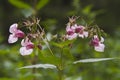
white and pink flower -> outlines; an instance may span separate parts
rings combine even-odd
[[[18,29],[18,25],[19,24],[15,23],[11,25],[9,29],[9,32],[12,34],[10,34],[8,39],[8,43],[15,43],[18,39],[19,38],[23,38],[24,36],[24,32],[22,32],[22,31]]]
[[[67,26],[66,29],[67,34],[66,37],[69,41],[70,40],[77,38],[77,36],[83,38],[88,37],[88,33],[89,32],[85,31],[85,27],[80,25],[79,26],[76,24],[72,26]]]
[[[20,49],[20,54],[24,56],[27,55],[31,54],[33,51],[34,45],[27,37],[25,40],[24,38],[21,42],[22,47]]]
[[[81,25],[77,25],[73,26],[75,27],[75,33],[77,33],[79,37],[83,38],[88,37],[88,33],[89,32],[85,31],[85,27]]]
[[[66,31],[67,33],[66,38],[69,40],[75,39],[77,37],[77,33],[76,35],[74,28],[73,30],[72,27],[68,26],[66,27]]]
[[[105,45],[104,44],[103,45],[104,39],[102,36],[100,41],[97,35],[94,35],[94,36],[91,42],[91,45],[94,46],[94,49],[99,52],[104,52]]]

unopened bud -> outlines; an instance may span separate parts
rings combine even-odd
[[[71,49],[73,46],[72,42],[71,44],[68,45]]]
[[[40,43],[39,45],[36,46],[41,50],[42,50],[42,47]]]

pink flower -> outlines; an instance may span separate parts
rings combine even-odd
[[[103,45],[104,39],[102,36],[100,41],[97,35],[94,35],[94,36],[91,42],[91,45],[94,46],[94,49],[99,52],[104,52],[105,45],[104,44]]]
[[[13,23],[10,27],[9,32],[12,34],[10,34],[8,39],[8,43],[15,43],[18,39],[19,38],[23,38],[24,36],[24,32],[20,31],[22,30],[17,29],[18,25],[16,22],[14,25]]]
[[[24,38],[21,42],[22,47],[20,49],[20,54],[24,56],[24,55],[28,55],[32,53],[33,51],[34,45],[27,37],[25,40]]]
[[[80,25],[79,26],[77,25],[73,26],[75,27],[75,33],[77,33],[79,37],[84,38],[84,37],[88,37],[88,33],[89,32],[85,31],[85,27]]]
[[[77,36],[77,34],[76,34],[74,29],[71,28],[73,27],[67,26],[66,31],[67,33],[66,38],[69,40],[75,39]]]

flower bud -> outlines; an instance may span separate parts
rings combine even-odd
[[[43,45],[39,44],[36,46],[41,50],[42,50],[42,46]]]

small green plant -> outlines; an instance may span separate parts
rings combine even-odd
[[[66,65],[64,59],[66,56],[64,55],[65,49],[70,49],[67,51],[70,51],[71,45],[74,44],[75,40],[78,38],[84,39],[89,38],[91,38],[90,45],[94,47],[95,50],[100,52],[104,52],[105,45],[103,44],[104,40],[104,39],[101,35],[101,31],[103,31],[99,29],[98,26],[86,26],[80,25],[76,23],[76,19],[79,18],[74,16],[70,18],[69,17],[69,22],[67,23],[66,30],[63,35],[57,36],[58,34],[55,36],[51,36],[51,39],[48,39],[44,30],[40,25],[40,20],[38,18],[32,17],[34,18],[29,18],[21,23],[15,23],[10,26],[9,30],[10,34],[8,40],[9,43],[14,43],[21,38],[22,38],[21,45],[22,46],[19,50],[19,51],[22,56],[33,55],[34,60],[30,63],[33,65],[23,67],[19,69],[28,68],[41,68],[39,67],[46,68],[52,68],[52,69],[56,68],[58,70],[59,76],[59,80],[63,80],[64,78],[63,74],[64,66]],[[51,54],[50,56],[55,57],[50,59],[53,59],[53,64],[49,63],[49,61],[48,60],[47,64],[35,64],[38,62],[37,59],[39,55],[40,53],[41,55],[42,50],[44,50],[43,46],[46,46]],[[55,53],[51,50],[54,50],[49,46],[51,45],[57,47],[60,49],[60,53]],[[106,60],[110,60],[113,58],[107,58],[109,59],[104,58],[106,59],[100,59],[100,60],[95,59],[96,62],[97,61]],[[80,60],[80,61],[71,62],[74,64],[81,62],[85,62]],[[22,29],[27,32],[26,33],[21,30],[19,29]],[[43,58],[47,58],[49,59],[49,57],[45,57]],[[95,61],[93,60],[90,62]],[[89,62],[89,60],[87,60],[88,62]],[[55,60],[56,59],[58,60]]]
[[[69,65],[74,65],[80,63],[95,62],[108,60],[112,60],[115,58],[95,58],[78,60],[74,60],[75,56],[70,53],[72,48],[75,48],[71,46],[74,45],[75,41],[79,39],[86,39],[90,40],[87,44],[91,46],[89,47],[93,47],[95,51],[102,52],[104,52],[105,45],[104,44],[104,37],[103,39],[104,34],[103,30],[100,29],[97,24],[93,25],[88,25],[86,22],[86,25],[84,25],[77,23],[77,21],[79,22],[80,18],[76,16],[73,16],[68,19],[68,22],[66,26],[66,30],[64,27],[64,31],[63,34],[60,34],[52,35],[48,37],[47,35],[48,31],[47,33],[44,28],[40,24],[41,21],[36,17],[34,16],[36,15],[38,10],[39,10],[46,5],[49,1],[50,0],[41,0],[32,7],[30,5],[19,0],[13,1],[15,0],[9,0],[10,3],[17,7],[22,9],[23,10],[29,11],[29,14],[26,15],[26,12],[24,15],[27,17],[26,20],[22,21],[23,22],[14,23],[10,26],[9,30],[10,34],[7,42],[11,44],[16,42],[21,39],[21,47],[19,50],[19,51],[22,56],[26,56],[30,55],[31,58],[32,56],[31,65],[27,65],[20,68],[18,69],[31,68],[33,69],[32,73],[35,74],[37,70],[37,68],[52,69],[56,70],[58,73],[58,78],[54,78],[54,80],[65,80],[66,76],[65,71],[64,73],[65,67],[67,67]],[[33,80],[38,80],[37,76],[33,77]],[[39,56],[41,59],[41,63],[39,63]],[[44,54],[46,54],[46,50],[48,50],[50,51],[47,51],[47,55]],[[68,59],[69,61],[69,62],[67,61]],[[84,10],[83,12],[85,12]],[[74,66],[73,67],[74,69]]]

